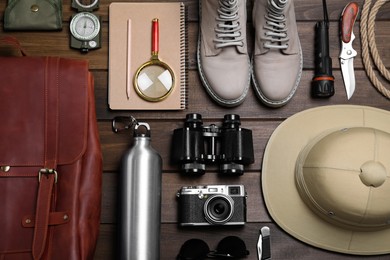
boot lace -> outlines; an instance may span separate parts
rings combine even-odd
[[[239,22],[239,16],[238,11],[239,9],[238,4],[238,0],[219,0],[218,16],[216,19],[218,23],[215,29],[216,37],[214,40],[216,48],[222,48],[230,46],[244,46],[243,37],[241,33],[242,28]]]
[[[288,49],[288,41],[289,39],[287,33],[286,18],[283,12],[286,5],[289,0],[268,0],[267,10],[267,14],[265,15],[266,23],[264,26],[265,32],[264,36],[260,38],[264,41],[264,47],[271,49]]]

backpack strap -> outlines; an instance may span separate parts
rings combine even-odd
[[[9,36],[5,36],[0,38],[0,56],[27,56],[25,52],[21,46],[19,42],[15,37]]]
[[[45,143],[44,166],[39,172],[39,183],[35,217],[35,226],[33,239],[32,252],[34,259],[40,259],[44,252],[48,233],[50,209],[55,199],[53,192],[58,178],[56,169],[57,167],[58,149],[59,115],[59,66],[60,58],[48,57],[47,56],[45,72],[45,95],[44,99],[45,105],[45,134]]]

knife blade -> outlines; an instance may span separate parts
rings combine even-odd
[[[341,34],[341,51],[339,56],[340,60],[342,74],[347,95],[347,98],[350,99],[355,91],[355,79],[354,68],[353,61],[354,63],[354,58],[358,53],[353,49],[352,44],[355,38],[355,36],[353,32],[353,28],[359,11],[359,5],[355,2],[349,2],[342,11],[340,24]]]

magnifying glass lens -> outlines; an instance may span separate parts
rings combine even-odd
[[[141,95],[153,99],[158,99],[163,97],[167,95],[170,91],[173,86],[173,78],[171,73],[168,69],[163,66],[159,64],[150,64],[141,69],[138,74],[137,81],[138,89]]]

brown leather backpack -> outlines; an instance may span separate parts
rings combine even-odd
[[[83,60],[74,60],[55,57],[0,57],[0,211],[0,259],[92,259],[97,241],[100,220],[102,156],[98,135],[94,101],[93,78],[88,69],[88,63]]]

